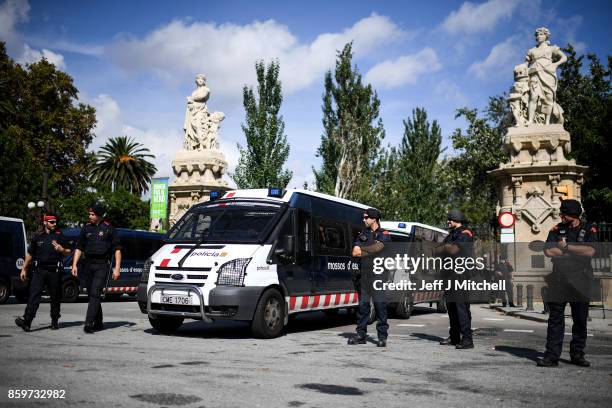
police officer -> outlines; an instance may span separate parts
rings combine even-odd
[[[72,275],[76,277],[78,273],[78,263],[82,254],[85,254],[84,273],[89,301],[84,328],[85,333],[92,333],[103,328],[103,319],[101,303],[102,295],[107,279],[110,266],[111,257],[114,253],[115,265],[112,275],[113,280],[120,279],[121,249],[117,232],[104,217],[105,209],[101,204],[95,203],[89,210],[89,222],[83,226],[78,239],[72,266]]]
[[[502,307],[506,307],[507,303],[511,307],[516,307],[513,301],[513,289],[512,276],[513,268],[510,262],[506,259],[501,259],[499,264],[496,265],[495,274],[497,278],[505,281],[505,290],[499,292],[502,299]]]
[[[370,313],[370,299],[373,299],[377,322],[376,326],[378,338],[376,343],[378,347],[386,347],[388,333],[387,312],[387,304],[384,300],[382,293],[376,293],[372,294],[373,290],[372,285],[372,266],[370,261],[373,256],[380,253],[384,248],[384,243],[390,241],[390,237],[389,232],[380,227],[380,222],[381,214],[379,210],[372,208],[368,208],[363,215],[364,229],[357,238],[352,249],[352,256],[371,259],[363,259],[361,265],[361,270],[360,285],[356,285],[359,292],[359,304],[357,334],[348,340],[349,345],[366,344],[366,337],[368,321]]]
[[[63,270],[62,257],[67,256],[71,251],[63,246],[65,242],[64,236],[57,227],[57,219],[56,215],[48,213],[43,216],[43,227],[40,233],[34,236],[29,246],[24,264],[20,274],[20,280],[26,281],[30,264],[34,265],[28,302],[23,317],[16,318],[15,323],[25,331],[29,333],[31,324],[39,307],[43,290],[47,288],[50,298],[51,330],[59,329],[60,308],[62,292],[62,282]]]
[[[472,337],[470,305],[466,293],[462,291],[452,289],[445,292],[446,301],[450,324],[449,337],[439,342],[442,345],[454,345],[456,349],[469,349],[474,348]],[[439,255],[452,258],[465,257],[472,257],[472,252],[473,232],[466,226],[467,220],[463,213],[458,210],[450,210],[447,215],[447,224],[450,230],[442,245],[436,248],[436,254]],[[455,281],[464,277],[462,274],[457,274],[450,270],[446,275],[447,279]]]
[[[564,310],[569,301],[573,323],[570,350],[571,363],[583,367],[589,367],[590,363],[584,357],[587,335],[587,323],[590,287],[592,276],[591,258],[595,255],[596,251],[592,243],[596,242],[596,229],[591,225],[582,222],[580,218],[582,211],[580,202],[569,199],[563,201],[560,208],[561,223],[554,226],[549,232],[544,251],[545,256],[552,258],[553,270],[547,281],[549,285],[549,297],[553,300],[548,302],[549,315],[545,356],[537,361],[537,365],[543,367],[556,367],[561,354],[565,329],[564,324]]]

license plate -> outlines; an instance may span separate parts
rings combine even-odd
[[[161,298],[161,303],[164,304],[186,305],[190,305],[192,304],[192,300],[190,296],[172,295],[162,295]]]

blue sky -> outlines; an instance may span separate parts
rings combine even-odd
[[[289,187],[300,187],[304,181],[313,182],[311,167],[320,165],[315,155],[322,131],[321,99],[324,73],[334,67],[336,51],[349,41],[354,41],[355,61],[365,80],[375,86],[381,101],[381,113],[387,136],[384,143],[398,144],[403,132],[402,120],[410,116],[414,107],[425,107],[430,119],[440,122],[447,147],[453,130],[465,124],[454,118],[456,108],[463,106],[484,108],[489,96],[500,94],[512,85],[512,68],[523,61],[525,52],[533,45],[533,30],[544,25],[552,31],[552,43],[562,46],[570,41],[581,53],[594,52],[603,59],[610,55],[612,10],[609,1],[546,1],[528,0],[452,1],[287,1],[182,1],[178,2],[110,1],[101,2],[0,0],[0,39],[6,42],[10,55],[19,62],[32,62],[44,57],[73,76],[82,101],[97,107],[98,124],[92,149],[96,149],[110,137],[127,134],[149,147],[155,157],[159,176],[172,176],[170,163],[175,152],[181,147],[185,100],[194,88],[195,74],[205,73],[211,93],[209,109],[226,113],[220,132],[221,145],[232,170],[237,161],[236,143],[244,144],[242,86],[255,86],[254,61],[280,59],[284,99],[282,109],[291,153],[287,166],[295,173]]]

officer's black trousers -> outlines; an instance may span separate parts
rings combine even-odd
[[[387,339],[389,326],[387,322],[387,303],[383,301],[378,301],[381,296],[371,295],[366,290],[362,289],[359,297],[359,301],[357,333],[358,337],[366,337],[368,323],[370,312],[370,299],[373,299],[377,322],[376,326],[377,332],[378,339]]]
[[[52,321],[60,318],[60,308],[62,293],[62,275],[57,266],[53,267],[43,267],[39,266],[34,269],[31,282],[28,303],[25,310],[24,318],[27,322],[31,322],[34,318],[39,307],[43,290],[44,292],[45,286],[50,297],[50,314]]]
[[[546,356],[555,361],[559,359],[561,354],[565,329],[564,311],[567,303],[571,304],[570,305],[573,322],[572,329],[572,339],[570,343],[570,356],[573,358],[583,357],[586,344],[587,334],[588,302],[548,302],[549,314],[547,333]]]
[[[470,305],[468,302],[464,302],[446,301],[450,324],[449,334],[452,342],[457,344],[461,341],[468,342],[472,342],[471,316]]]
[[[102,263],[87,263],[85,267],[85,274],[86,284],[89,301],[88,307],[86,315],[85,324],[102,323],[103,317],[101,304],[103,291],[105,287],[109,271],[109,264],[106,262]]]

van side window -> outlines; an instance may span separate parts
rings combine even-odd
[[[311,228],[310,224],[311,216],[307,211],[302,210],[298,210],[298,217],[297,221],[298,231],[297,237],[298,243],[298,254],[309,255],[311,254]]]
[[[7,232],[0,232],[0,256],[5,257],[14,257],[13,239],[11,234]]]
[[[321,255],[347,255],[347,250],[345,229],[343,224],[337,221],[327,219],[320,217],[315,218],[315,235],[317,238],[317,243],[316,250]]]

